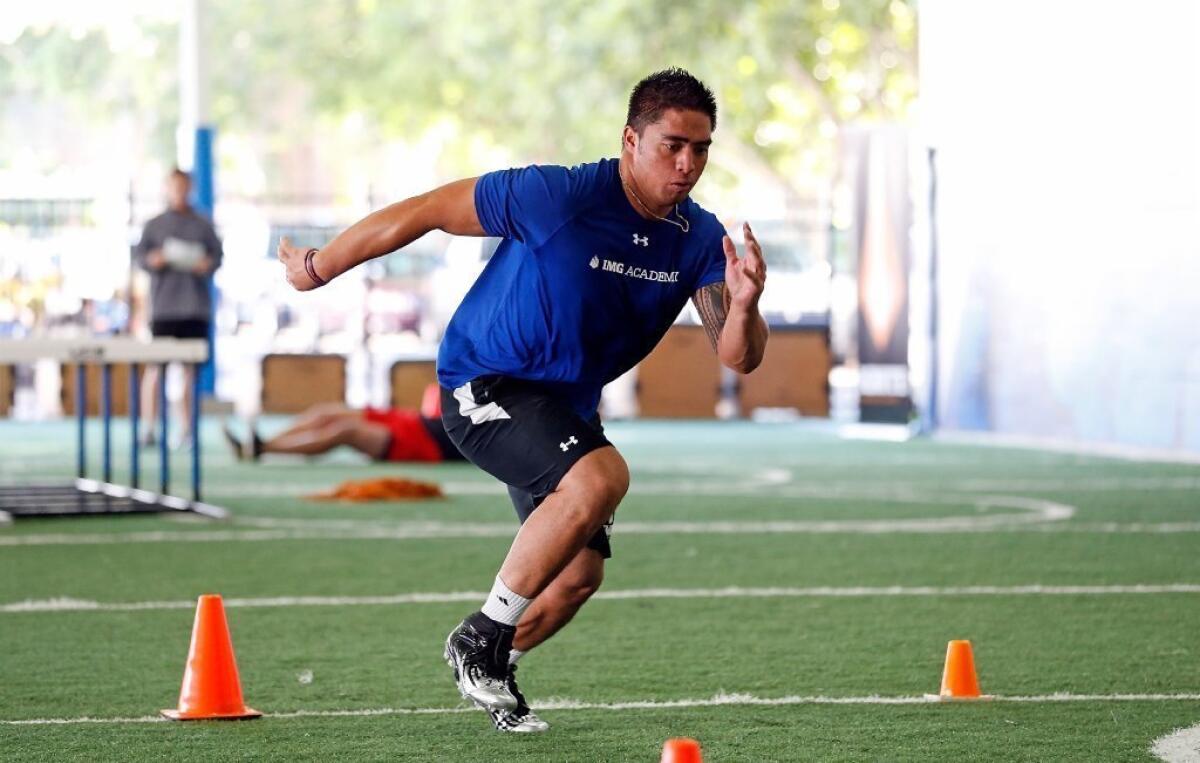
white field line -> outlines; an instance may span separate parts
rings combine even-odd
[[[1075,507],[1042,499],[997,495],[950,497],[938,495],[914,495],[894,493],[880,496],[855,496],[884,502],[921,505],[934,504],[971,507],[975,513],[962,516],[890,519],[711,521],[667,520],[647,522],[616,522],[620,533],[652,534],[665,533],[712,533],[721,534],[791,532],[932,532],[962,529],[987,529],[997,526],[1063,521],[1075,515]],[[345,520],[257,517],[241,517],[238,523],[261,528],[313,529],[317,525],[327,530],[345,529],[356,530],[367,528],[386,531],[403,528],[413,532],[439,532],[448,527],[446,523],[432,522],[385,523],[374,520]],[[1020,513],[983,514],[997,508],[1014,509]],[[845,498],[826,491],[813,495],[822,498]],[[480,524],[475,527],[501,527],[506,526]],[[460,522],[452,527],[463,527]]]
[[[1177,730],[1156,740],[1150,750],[1153,755],[1168,763],[1200,763],[1200,723],[1188,728]]]
[[[130,533],[0,535],[0,547],[109,545],[151,543],[171,543],[369,540],[456,539],[492,537],[511,538],[516,532],[515,525],[464,525],[459,527],[418,531],[402,527],[348,530],[293,529],[234,531],[153,531]],[[618,526],[617,535],[696,534],[876,534],[899,533],[924,534],[990,532],[1029,532],[1095,534],[1175,534],[1200,532],[1200,522],[1156,523],[1116,523],[993,525],[892,526],[882,521],[851,526],[841,523],[761,522],[757,523],[717,522],[628,523]]]
[[[701,521],[618,522],[615,526],[620,533],[641,534],[673,533],[678,534],[718,534],[860,532],[899,532],[893,526],[895,522],[924,523],[930,520],[916,519],[912,520],[855,520],[825,521],[821,520]],[[436,522],[402,523],[365,519],[287,518],[243,516],[234,519],[236,525],[258,528],[327,531],[335,538],[340,533],[375,532],[380,533],[427,532],[431,538],[446,530],[445,524]],[[980,526],[975,521],[960,530],[936,528],[927,532],[1023,530],[1053,532],[1109,533],[1172,533],[1200,531],[1200,522],[1132,523],[1103,522],[1061,524],[1055,515],[1046,524],[1022,523],[1011,526]],[[505,524],[482,523],[470,526],[479,536],[508,535],[503,528],[511,526]],[[917,526],[913,533],[925,529]]]
[[[641,700],[605,703],[566,699],[552,699],[535,704],[535,709],[541,711],[567,711],[590,710],[613,711],[745,706],[850,705],[928,705],[941,703],[926,696],[803,696],[761,697],[744,693],[722,693],[709,698],[666,700]],[[1007,703],[1188,702],[1200,701],[1200,693],[1156,694],[1060,694],[1009,696],[997,695],[990,701]],[[336,717],[364,717],[455,714],[477,712],[473,707],[450,707],[337,709],[333,710],[303,710],[265,714],[266,719],[282,719]],[[0,719],[0,725],[21,726],[112,723],[120,724],[168,722],[161,716],[149,716],[114,718],[85,717],[68,718]]]
[[[841,500],[863,500],[910,504],[935,503],[948,505],[1005,506],[1007,501],[1020,500],[1009,495],[1014,492],[1122,492],[1155,490],[1196,492],[1200,508],[1200,477],[1134,478],[1026,478],[1022,481],[981,478],[939,482],[937,494],[930,494],[929,484],[896,482],[881,484],[848,483],[831,481],[807,484],[792,482],[792,473],[785,469],[765,469],[750,477],[706,483],[691,479],[676,481],[653,480],[632,484],[631,493],[651,496],[664,495],[675,496],[686,495],[746,498],[748,493],[761,500],[799,498]],[[229,484],[207,489],[207,494],[228,497],[284,497],[314,494],[328,489],[333,482],[323,480],[309,484],[295,481],[284,483],[259,482],[252,484]],[[449,495],[504,495],[504,486],[494,482],[441,482],[442,489]],[[980,493],[996,493],[1001,495],[976,495]]]
[[[935,533],[985,531],[1013,526],[1067,520],[1075,514],[1075,507],[1046,500],[1025,497],[985,495],[966,497],[894,495],[880,500],[906,503],[969,504],[977,513],[961,516],[895,519],[760,521],[756,522],[706,521],[617,522],[617,534],[767,534],[790,533]],[[361,539],[445,539],[513,536],[517,526],[513,523],[451,523],[427,521],[386,524],[375,522],[325,520],[242,518],[241,524],[259,526],[253,530],[148,531],[131,533],[18,535],[0,536],[0,546],[37,545],[100,545],[124,543],[199,542]],[[1019,513],[1001,514],[982,513],[994,508],[1016,509]]]
[[[788,469],[765,470],[749,479],[743,477],[707,483],[684,479],[674,481],[661,479],[639,480],[636,474],[630,490],[631,494],[649,496],[678,495],[743,496],[748,492],[760,490],[768,491],[767,496],[886,499],[897,496],[906,496],[913,500],[929,489],[928,483],[889,481],[885,484],[851,483],[824,480],[818,484],[807,485],[791,482]],[[1124,492],[1153,490],[1170,491],[1196,491],[1200,502],[1200,477],[1104,477],[1082,476],[1075,479],[1028,477],[1014,479],[980,478],[939,480],[938,487],[945,501],[969,502],[969,496],[945,496],[946,492],[970,493],[1055,492],[1085,493]],[[285,483],[257,482],[244,484],[232,483],[206,486],[205,493],[211,497],[297,497],[326,491],[339,480],[333,478],[319,481],[292,480]],[[506,495],[504,486],[496,482],[473,481],[445,481],[439,483],[447,495]],[[41,477],[12,476],[0,477],[0,486],[10,486],[36,482],[65,482],[71,479],[57,473]],[[711,479],[714,471],[702,475]]]
[[[929,489],[928,483],[894,482],[877,486],[831,482],[813,485],[725,482],[706,485],[690,481],[660,481],[631,485],[630,494],[636,496],[668,496],[747,497],[748,492],[756,497],[790,497],[886,499],[899,493],[918,498],[920,491]],[[1200,506],[1200,478],[1187,477],[1165,478],[1100,478],[1082,477],[1077,480],[1029,477],[1018,479],[977,478],[939,482],[938,489],[946,492],[968,494],[955,499],[961,503],[969,502],[971,493],[1111,493],[1153,491],[1197,492]],[[204,492],[207,498],[299,498],[329,490],[338,480],[333,479],[315,483],[270,483],[207,485]],[[447,496],[506,496],[504,486],[498,483],[464,482],[439,482]],[[55,475],[39,478],[0,478],[0,487],[36,483],[68,483],[71,478]]]
[[[600,591],[591,598],[598,600],[766,598],[951,597],[998,596],[1076,596],[1200,594],[1200,584],[1177,583],[1173,584],[1095,585],[1058,585],[978,586],[794,587],[658,588]],[[367,606],[446,603],[483,600],[486,592],[431,592],[351,597],[345,596],[300,596],[224,599],[225,606],[233,608],[311,607],[318,606]],[[185,610],[195,607],[193,600],[125,602],[106,602],[61,597],[0,604],[0,614],[47,612]]]
[[[1037,532],[1055,532],[1107,534],[1168,534],[1200,532],[1200,522],[1126,523],[1102,522],[1100,523],[1084,523],[1052,526],[1048,525],[1029,525],[1019,529]]]

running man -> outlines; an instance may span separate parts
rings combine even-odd
[[[453,316],[440,347],[438,368],[446,430],[465,457],[506,484],[522,523],[483,606],[451,631],[444,650],[461,693],[489,713],[497,730],[543,732],[548,726],[529,709],[514,680],[516,659],[563,628],[601,584],[613,515],[630,485],[627,464],[605,436],[596,413],[602,387],[644,359],[692,298],[721,363],[743,374],[760,364],[769,332],[757,308],[767,273],[761,250],[748,226],[744,227],[746,250],[742,258],[716,218],[689,198],[704,170],[717,118],[713,94],[686,70],[670,69],[647,76],[631,92],[620,157],[572,167],[530,166],[457,181],[375,212],[349,228],[320,250],[303,250],[281,240],[278,253],[288,280],[298,291],[313,289],[367,260],[399,249],[436,228],[457,235],[502,237],[502,243]]]
[[[283,431],[265,440],[253,427],[246,439],[240,438],[226,425],[223,433],[237,459],[256,461],[265,453],[295,454],[309,456],[321,455],[339,446],[348,446],[377,461],[398,462],[436,462],[465,460],[446,434],[441,419],[425,416],[415,410],[400,408],[379,409],[370,407],[360,410],[337,403],[325,403],[311,406]]]

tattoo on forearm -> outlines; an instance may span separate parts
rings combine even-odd
[[[693,296],[693,301],[699,313],[703,325],[714,350],[717,349],[719,338],[725,324],[727,316],[729,299],[724,281],[718,282],[698,289]]]

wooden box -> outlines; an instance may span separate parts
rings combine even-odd
[[[315,404],[330,402],[344,403],[346,395],[346,359],[340,355],[271,354],[264,357],[262,363],[262,413],[300,413]]]
[[[130,412],[129,380],[131,371],[130,364],[112,364],[111,410],[112,416],[127,416]],[[86,416],[101,416],[102,384],[102,365],[86,364],[85,369],[86,399]],[[76,412],[76,364],[62,364],[61,369],[61,395],[62,409],[65,416],[74,416]],[[145,366],[139,365],[139,381]]]
[[[15,383],[15,367],[7,365],[0,365],[0,417],[6,417],[10,415],[12,406],[14,401]]]
[[[435,360],[400,360],[392,365],[389,375],[391,392],[390,396],[391,406],[397,408],[419,409],[422,404],[424,392],[427,386],[437,382]]]
[[[762,364],[751,374],[740,377],[739,400],[743,415],[749,415],[753,409],[761,407],[798,409],[805,416],[827,417],[829,413],[829,397],[828,376],[833,364],[827,328],[792,328],[774,327],[771,332]]]
[[[639,416],[645,418],[714,418],[720,395],[721,372],[719,363],[703,327],[678,325],[671,328],[650,355],[638,366],[637,389]]]

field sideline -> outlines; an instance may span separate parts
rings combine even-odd
[[[633,468],[633,487],[618,516],[606,585],[568,630],[521,661],[521,686],[553,729],[534,738],[497,734],[482,714],[462,705],[440,656],[444,634],[481,599],[516,527],[502,487],[469,465],[382,467],[343,453],[312,462],[278,459],[256,466],[233,462],[213,429],[205,430],[206,499],[234,511],[227,523],[186,517],[21,521],[0,531],[0,757],[6,760],[292,759],[415,760],[656,760],[664,738],[683,734],[701,740],[708,760],[1151,760],[1154,741],[1200,719],[1200,466],[924,440],[886,442],[837,439],[828,429],[801,425],[617,422],[607,428]],[[158,721],[157,710],[176,704],[196,596],[211,591],[225,596],[247,702],[268,716],[254,722],[181,724]],[[73,439],[70,425],[0,423],[0,483],[71,476]],[[306,499],[344,479],[396,473],[439,482],[446,500],[355,506]],[[983,689],[998,700],[984,704],[929,705],[922,696],[937,690],[946,641],[971,638]]]

